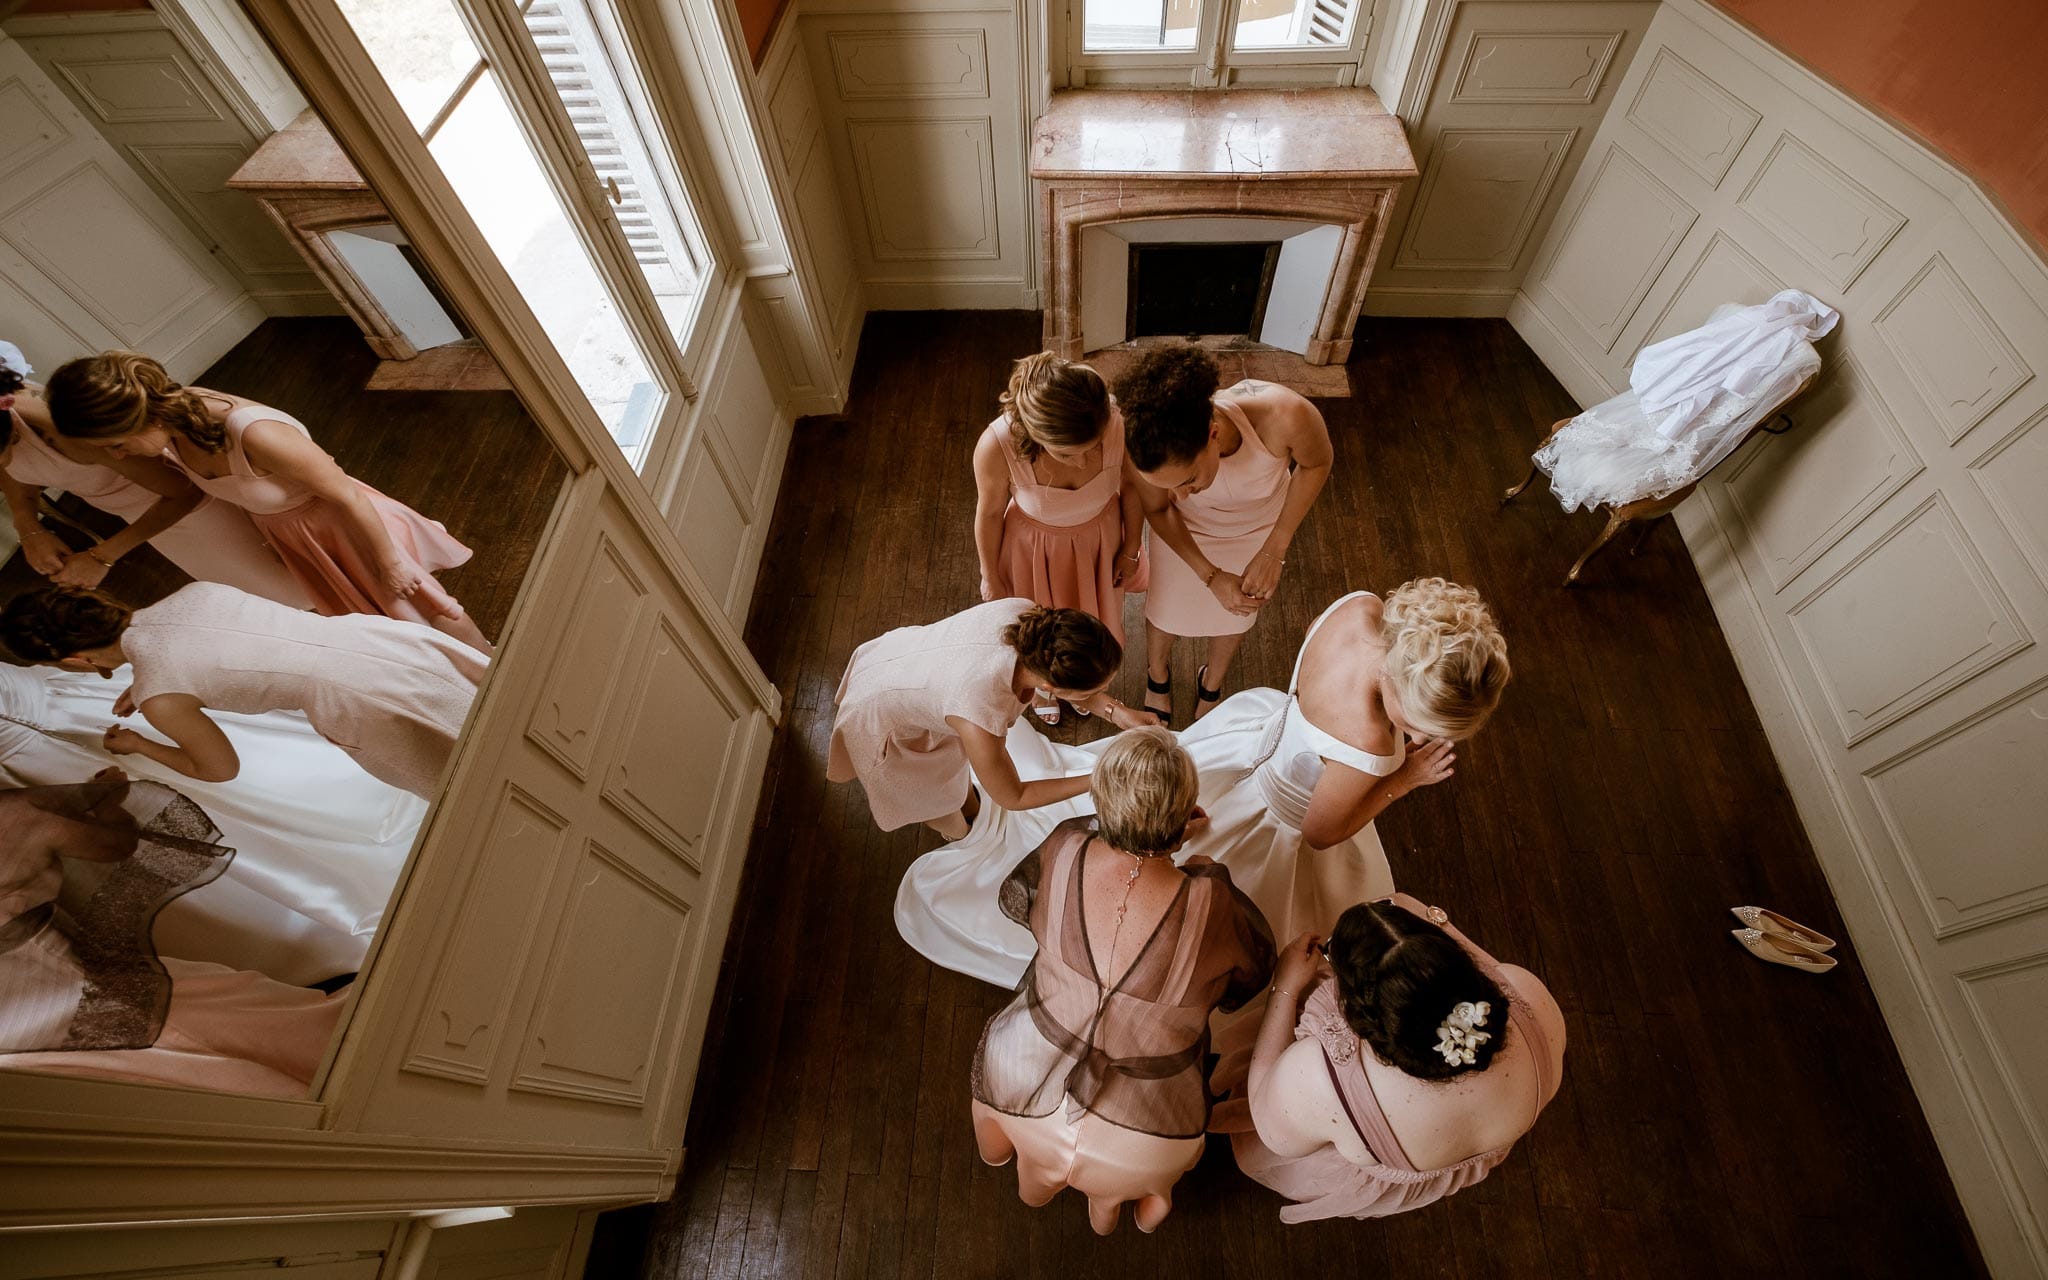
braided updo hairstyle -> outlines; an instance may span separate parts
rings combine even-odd
[[[1496,709],[1511,674],[1505,639],[1488,607],[1474,589],[1433,576],[1404,583],[1386,596],[1382,608],[1381,637],[1386,649],[1385,669],[1413,729],[1427,736],[1456,741],[1474,734]]]
[[[1207,447],[1213,410],[1210,402],[1220,384],[1220,371],[1213,357],[1192,343],[1174,342],[1145,349],[1128,372],[1118,380],[1115,397],[1124,415],[1127,451],[1136,469],[1146,474],[1170,463],[1188,463]]]
[[[30,591],[11,599],[0,611],[0,638],[14,654],[31,663],[59,661],[116,642],[128,626],[133,611],[97,591],[53,586]]]
[[[1122,661],[1122,646],[1101,621],[1077,609],[1033,606],[1003,630],[1001,639],[1018,653],[1026,667],[1047,677],[1056,689],[1080,692],[1101,689],[1113,677]]]
[[[1111,404],[1107,385],[1095,369],[1045,351],[1020,359],[999,402],[1018,452],[1028,462],[1037,460],[1046,445],[1061,447],[1087,447],[1100,439],[1110,420]]]
[[[1380,1061],[1416,1079],[1443,1080],[1486,1068],[1505,1042],[1510,1006],[1501,988],[1480,969],[1469,952],[1440,927],[1391,902],[1367,902],[1352,906],[1340,916],[1328,942],[1328,957],[1335,976],[1339,1002],[1345,1021]],[[1483,1002],[1490,1006],[1483,1028],[1489,1038],[1472,1049],[1474,1060],[1469,1066],[1450,1063],[1438,1050],[1438,1028],[1461,1002]]]
[[[211,454],[226,448],[225,428],[213,418],[201,398],[173,380],[158,361],[140,352],[113,350],[67,362],[52,374],[44,392],[58,433],[72,439],[103,441],[127,436],[153,425],[164,425]]]

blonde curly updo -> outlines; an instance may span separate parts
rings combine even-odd
[[[1386,647],[1385,672],[1411,726],[1420,734],[1458,741],[1477,731],[1496,708],[1511,675],[1505,640],[1492,614],[1475,589],[1435,577],[1407,581],[1384,597],[1380,635]]]
[[[1126,731],[1111,741],[1093,771],[1091,785],[1100,837],[1116,849],[1142,857],[1165,855],[1180,843],[1198,800],[1198,778],[1195,764],[1171,732],[1155,725]]]

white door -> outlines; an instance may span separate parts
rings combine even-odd
[[[114,347],[136,348],[157,357],[180,381],[193,378],[242,339],[264,318],[262,311],[165,203],[138,177],[12,38],[0,38],[0,217],[0,335],[20,346],[41,373],[70,358]]]

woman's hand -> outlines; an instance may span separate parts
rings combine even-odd
[[[1184,845],[1199,838],[1208,831],[1211,825],[1211,819],[1204,809],[1198,806],[1193,811],[1183,830],[1181,840]],[[1186,861],[1208,865],[1213,860],[1203,855],[1193,855]]]
[[[1452,743],[1445,740],[1432,740],[1409,752],[1393,777],[1405,792],[1443,782],[1453,775],[1455,756]]]
[[[1161,723],[1156,714],[1148,710],[1133,708],[1118,702],[1112,702],[1105,714],[1107,718],[1113,726],[1119,730],[1125,730],[1155,726]]]
[[[421,588],[423,575],[417,567],[405,561],[394,560],[382,566],[381,571],[385,586],[400,597],[409,597]]]
[[[146,739],[136,731],[125,727],[116,725],[107,727],[103,736],[103,748],[113,755],[137,754],[143,751]]]
[[[1219,569],[1209,579],[1207,585],[1217,600],[1227,611],[1240,616],[1251,616],[1262,606],[1263,601],[1249,598],[1242,592],[1239,575]]]
[[[72,554],[70,547],[57,535],[46,528],[39,526],[21,539],[22,548],[31,567],[38,573],[52,578],[65,569],[67,560]]]
[[[1136,575],[1139,568],[1141,542],[1133,541],[1125,541],[1119,548],[1113,571],[1113,584],[1117,587],[1121,588]]]
[[[1278,954],[1272,985],[1296,998],[1297,1006],[1305,995],[1305,990],[1317,975],[1319,960],[1317,949],[1321,940],[1314,934],[1305,932],[1294,939]]]
[[[129,776],[122,769],[116,766],[109,766],[94,774],[89,781],[109,786],[129,781]]]
[[[135,713],[137,709],[131,686],[120,693],[117,697],[112,708],[113,713],[118,717],[126,717]]]
[[[998,580],[990,574],[984,572],[980,577],[979,588],[980,599],[984,602],[992,602],[999,599],[1007,598],[1007,594],[1002,588]]]
[[[68,554],[59,571],[51,576],[53,583],[59,586],[89,589],[97,588],[104,580],[111,568],[85,550]]]
[[[1284,560],[1281,554],[1269,548],[1263,548],[1248,562],[1240,580],[1240,589],[1243,595],[1261,603],[1271,598],[1276,590]]]

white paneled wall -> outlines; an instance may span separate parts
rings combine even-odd
[[[1807,290],[1843,312],[1819,385],[1794,408],[1797,429],[1738,452],[1677,514],[1992,1267],[2006,1276],[2048,1273],[2048,645],[2048,411],[2048,270],[1961,175],[1697,0],[1668,0],[1654,20],[1509,316],[1582,403],[1610,396],[1643,344],[1699,324],[1717,303],[1759,301],[1785,286]]]
[[[1415,42],[1398,61],[1406,73],[1397,79],[1382,70],[1373,83],[1405,123],[1422,172],[1412,193],[1398,203],[1367,293],[1365,311],[1382,315],[1502,315],[1506,312],[1619,84],[1657,7],[1646,0],[1410,0],[1388,15],[1388,43]]]
[[[805,0],[796,21],[785,23],[763,65],[777,127],[796,138],[818,133],[817,195],[836,200],[859,284],[870,307],[893,308],[1037,307],[1037,239],[1027,173],[1029,118],[1025,85],[1027,7],[1005,0],[914,0],[879,11],[866,0]]]

